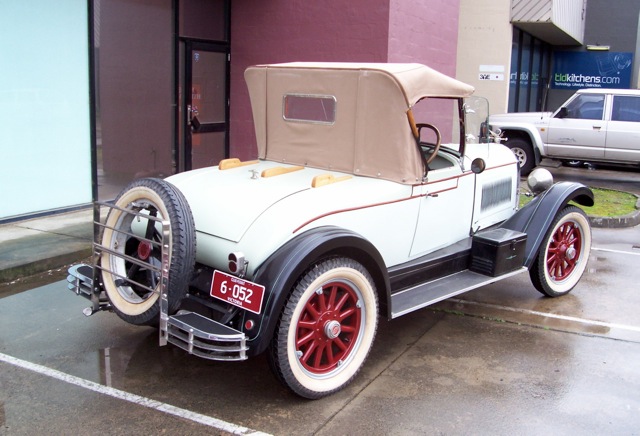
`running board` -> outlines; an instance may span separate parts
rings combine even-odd
[[[467,270],[456,273],[406,289],[391,296],[391,314],[390,318],[393,319],[446,299],[521,273],[527,271],[526,266],[499,276],[493,277]]]

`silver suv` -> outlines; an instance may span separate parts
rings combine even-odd
[[[506,146],[510,148],[519,159],[523,174],[529,173],[544,157],[567,161],[583,161],[638,165],[640,161],[640,90],[598,89],[586,89],[578,91],[555,112],[523,113],[513,113],[490,116],[491,129],[501,129]]]

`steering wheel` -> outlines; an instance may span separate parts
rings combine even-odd
[[[426,123],[417,123],[416,126],[419,133],[422,128],[427,128],[431,130],[435,133],[436,137],[436,143],[434,144],[428,143],[424,143],[420,142],[420,145],[428,145],[433,147],[433,150],[429,156],[425,158],[425,162],[428,166],[435,158],[440,148],[441,144],[441,135],[438,129],[434,125]]]

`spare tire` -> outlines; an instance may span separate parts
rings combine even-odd
[[[103,286],[114,310],[120,318],[134,325],[157,325],[159,321],[162,256],[161,246],[162,236],[162,225],[158,222],[120,209],[125,209],[139,214],[152,216],[170,223],[169,240],[163,242],[169,246],[168,297],[169,314],[177,311],[186,295],[195,264],[196,239],[194,222],[191,210],[184,196],[176,187],[161,179],[146,178],[133,181],[115,199],[116,208],[112,208],[107,217],[101,241],[104,248],[100,256],[100,263]]]

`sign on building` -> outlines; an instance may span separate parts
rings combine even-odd
[[[479,70],[479,74],[478,79],[482,81],[484,80],[493,81],[504,81],[504,69],[505,71],[504,65],[480,65]]]
[[[597,52],[577,52],[561,51],[554,54],[554,66],[551,81],[552,88],[557,89],[610,88],[629,88],[631,83],[633,59],[633,54],[629,52],[611,52],[607,51]]]

